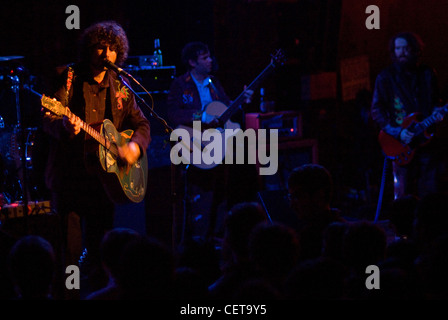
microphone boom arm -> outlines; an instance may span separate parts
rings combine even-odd
[[[171,134],[174,130],[168,125],[166,121],[157,114],[154,110],[153,106],[149,106],[147,102],[136,92],[132,88],[123,78],[122,75],[123,74],[130,78],[150,96],[153,102],[152,96],[134,77],[122,69],[118,67],[110,61],[108,59],[104,59],[104,65],[110,69],[116,72],[119,78],[124,85],[133,93],[137,100],[141,102],[142,104],[146,106],[152,116],[163,125],[166,133]],[[192,150],[181,138],[181,142],[187,149],[191,154]]]
[[[159,116],[154,110],[153,106],[149,106],[147,102],[138,94],[132,88],[123,78],[119,71],[118,73],[117,71],[118,76],[121,81],[134,95],[138,101],[139,101],[146,106],[150,113],[152,117],[153,117],[162,124],[166,132],[170,134],[173,130],[167,123],[164,119]],[[133,77],[131,75],[127,74],[129,77],[131,79],[140,87],[152,98],[151,94]]]
[[[135,92],[132,88],[122,77],[122,74],[129,78],[133,81],[147,93],[151,98],[153,103],[152,95],[141,85],[139,81],[136,80],[133,76],[122,69],[106,58],[103,61],[104,66],[113,71],[117,73],[118,76],[121,81],[134,95],[138,100],[146,106],[152,116],[162,124],[165,129],[166,133],[171,133],[173,130],[167,123],[164,119],[159,116],[154,110],[153,106],[149,106],[146,101]]]

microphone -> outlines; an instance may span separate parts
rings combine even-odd
[[[132,78],[132,76],[124,70],[116,65],[106,58],[103,61],[104,66],[105,66],[110,69],[114,71],[118,74],[120,75],[124,75],[128,77]]]

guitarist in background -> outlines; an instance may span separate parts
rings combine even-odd
[[[170,125],[176,127],[180,125],[193,127],[193,121],[200,121],[203,112],[208,104],[214,101],[219,101],[228,106],[231,102],[219,80],[212,74],[213,62],[208,45],[201,42],[191,42],[186,44],[182,50],[181,56],[182,62],[187,69],[186,73],[176,78],[171,84],[167,100],[167,115]],[[242,176],[236,172],[238,165],[231,169],[226,166],[221,165],[209,170],[204,170],[189,166],[188,173],[188,182],[190,187],[199,186],[204,190],[213,190],[213,197],[210,212],[207,236],[213,237],[215,231],[216,217],[219,204],[226,199],[229,189],[229,179],[237,175]],[[209,123],[201,123],[202,130],[221,126],[216,119]],[[232,122],[243,123],[243,113],[240,109],[231,118]],[[250,103],[253,95],[253,90],[245,90],[245,104]],[[233,190],[248,191],[239,189],[242,185],[240,181],[232,186]],[[178,187],[182,186],[184,180],[179,180]],[[233,204],[228,202],[229,209]],[[182,172],[177,177],[187,173]]]
[[[107,195],[97,174],[88,169],[90,164],[96,166],[99,161],[95,154],[85,153],[88,136],[80,128],[80,118],[88,124],[110,119],[119,132],[131,128],[134,133],[129,143],[119,148],[120,159],[125,163],[132,164],[144,154],[150,142],[150,124],[138,106],[132,93],[118,78],[115,72],[106,68],[103,63],[105,58],[120,66],[127,58],[129,49],[127,37],[121,26],[113,21],[105,21],[94,24],[85,30],[81,39],[80,60],[62,73],[62,82],[54,95],[56,99],[69,108],[75,116],[71,118],[56,116],[47,111],[43,116],[43,128],[50,137],[50,151],[46,171],[46,183],[52,193],[52,205],[63,221],[63,236],[67,242],[65,246],[65,265],[77,264],[83,248],[87,248],[87,258],[94,271],[100,268],[98,251],[100,242],[105,232],[113,228],[114,202]],[[78,241],[81,235],[83,246]]]
[[[393,63],[382,71],[377,77],[375,84],[371,109],[371,116],[381,130],[402,143],[409,144],[414,137],[413,131],[402,125],[405,118],[414,113],[419,113],[424,118],[434,115],[438,122],[444,119],[440,111],[438,85],[435,70],[420,62],[424,45],[418,35],[408,32],[397,33],[390,41],[389,48]],[[436,136],[433,140],[417,149],[413,158],[410,163],[403,165],[393,162],[394,189],[394,199],[411,194],[421,198],[428,193],[439,191],[439,183],[438,179],[443,171],[445,166],[444,156],[446,147],[436,142]],[[429,128],[434,132],[436,126]]]

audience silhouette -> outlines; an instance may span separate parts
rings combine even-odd
[[[249,256],[254,265],[256,274],[258,278],[263,280],[270,284],[275,288],[281,290],[284,280],[295,266],[299,260],[299,254],[300,250],[299,241],[295,232],[292,228],[282,224],[276,223],[271,224],[260,224],[255,227],[251,233],[249,241]]]
[[[420,200],[416,210],[416,214],[414,224],[414,237],[420,251],[423,253],[430,249],[438,238],[448,233],[448,197],[446,193],[436,192],[427,195]]]
[[[184,268],[188,268],[198,273],[202,278],[204,284],[209,285],[220,275],[220,259],[219,252],[216,247],[213,240],[208,237],[192,237],[185,240],[183,244],[176,250],[174,258],[175,258],[175,267],[180,271]]]
[[[326,258],[330,258],[337,261],[343,262],[343,243],[349,224],[346,222],[333,222],[328,225],[323,232],[322,247],[321,256]]]
[[[344,222],[345,220],[341,215],[340,210],[331,207],[334,190],[333,180],[329,171],[323,166],[316,164],[305,164],[294,169],[290,174],[288,178],[288,188],[290,204],[297,216],[297,223],[296,230],[299,240],[301,249],[300,254],[300,259],[305,260],[321,256],[324,230],[333,222]]]
[[[291,207],[296,215],[297,224],[287,224],[268,219],[269,215],[258,202],[244,202],[234,205],[223,218],[223,238],[210,240],[205,237],[189,237],[174,250],[160,240],[128,228],[115,228],[106,233],[101,243],[101,263],[108,282],[98,288],[83,288],[85,295],[79,295],[82,300],[193,300],[202,301],[230,300],[237,301],[246,299],[262,301],[281,300],[437,300],[448,299],[448,258],[448,196],[444,193],[431,193],[420,199],[412,195],[406,195],[391,202],[382,222],[356,218],[346,219],[339,210],[332,207],[333,184],[331,173],[322,165],[308,164],[294,168],[287,181]],[[65,285],[57,275],[57,257],[50,242],[41,236],[29,235],[16,238],[1,230],[1,300],[55,300],[54,289]],[[380,288],[374,289],[366,287],[366,267],[376,265],[380,271]]]
[[[8,256],[13,246],[16,241],[16,238],[8,233],[0,229],[0,300],[8,300],[14,298],[15,295],[14,288],[8,268]]]
[[[448,298],[448,277],[447,273],[448,267],[448,261],[447,257],[448,247],[448,234],[437,237],[437,239],[432,242],[432,246],[423,254],[419,257],[416,268],[420,277],[423,288],[423,292],[425,292],[425,298],[433,300],[444,300]]]
[[[254,276],[254,267],[249,257],[249,237],[252,231],[258,224],[267,222],[267,216],[260,204],[253,202],[245,202],[233,206],[225,218],[224,225],[224,235],[221,253],[221,275],[214,283],[209,286],[209,292],[211,297],[215,299],[220,298],[231,298],[235,292],[236,288],[240,286],[242,282]]]
[[[160,299],[173,299],[174,278],[175,272],[173,256],[170,248],[157,239],[147,236],[129,242],[125,247],[121,255],[121,262],[119,266],[119,271],[117,275],[117,282],[119,289],[118,296],[120,300],[137,300]]]
[[[114,228],[107,232],[103,238],[100,247],[100,257],[102,266],[108,278],[107,284],[103,287],[89,294],[86,298],[88,300],[118,300],[119,288],[117,282],[117,278],[119,277],[122,254],[127,245],[132,241],[140,239],[141,235],[135,230],[127,228]]]
[[[344,282],[348,273],[342,262],[328,257],[320,257],[301,262],[293,269],[285,280],[284,284],[283,293],[285,299],[302,300],[338,300],[343,298],[345,293]]]
[[[11,249],[8,259],[9,272],[16,291],[16,298],[22,300],[50,300],[54,299],[52,291],[54,283],[56,263],[55,253],[51,244],[41,236],[33,235],[29,235],[21,238],[17,241]]]

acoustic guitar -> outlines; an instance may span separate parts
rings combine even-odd
[[[229,106],[219,101],[214,101],[208,104],[203,112],[201,121],[208,124],[214,120],[217,119],[221,127],[216,128],[221,133],[222,149],[221,148],[222,161],[225,158],[228,140],[233,138],[240,126],[239,124],[231,121],[230,119],[240,107],[244,101],[245,97],[244,93],[247,90],[255,90],[260,84],[274,69],[280,65],[283,65],[285,59],[284,52],[279,48],[275,53],[271,55],[271,61],[263,70]],[[202,161],[199,163],[193,163],[193,155],[198,152],[200,153],[213,141],[203,141],[198,143],[192,139],[203,133],[197,131],[193,128],[185,125],[181,125],[177,128],[185,129],[191,138],[189,146],[191,151],[187,156],[189,155],[188,163],[192,164],[196,167],[202,169],[210,169],[215,167],[220,163],[215,163],[209,164]],[[235,134],[225,136],[225,129],[234,129]],[[185,157],[184,153],[181,157]]]
[[[90,125],[81,120],[81,128],[98,143],[98,148],[96,152],[102,170],[99,170],[99,175],[106,192],[112,201],[116,203],[133,202],[138,203],[144,199],[147,188],[147,169],[148,165],[146,152],[132,165],[125,164],[119,159],[118,147],[123,145],[129,142],[134,132],[129,129],[118,133],[111,120],[105,119],[94,128],[95,124]],[[41,97],[41,102],[42,106],[56,115],[63,116],[72,117],[73,115],[69,108],[64,106],[57,100],[40,94],[29,88],[33,92]]]

